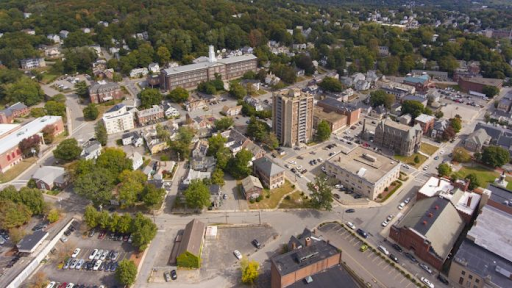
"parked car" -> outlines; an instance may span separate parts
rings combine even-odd
[[[178,279],[177,278],[177,274],[176,270],[171,270],[171,278],[174,280]]]
[[[240,260],[242,259],[242,255],[238,250],[234,250],[233,254],[234,254],[237,259]]]
[[[390,259],[397,263],[399,263],[399,260],[395,255],[391,254],[389,256]]]
[[[71,256],[72,258],[76,258],[79,254],[81,250],[80,248],[76,248]]]
[[[430,267],[423,263],[419,263],[419,266],[430,274],[434,273],[433,272]]]
[[[409,197],[405,199],[404,202],[406,204],[408,204],[410,202],[410,198]]]
[[[359,228],[358,230],[357,228],[357,233],[362,237],[366,239],[367,237],[368,239],[368,234],[363,230]]]
[[[68,241],[68,238],[64,236],[63,235],[60,239],[60,241],[64,243]]]
[[[93,249],[95,250],[91,251],[89,258],[89,260],[93,260],[96,256],[98,252],[98,249]]]
[[[352,229],[352,230],[356,230],[356,228],[354,224],[350,222],[347,222],[346,225],[348,227]]]
[[[378,250],[385,254],[386,255],[390,255],[389,251],[383,246],[382,245],[378,247]]]
[[[168,272],[164,272],[164,278],[166,282],[170,282],[171,280],[170,273]]]
[[[421,282],[422,282],[427,286],[431,288],[434,288],[434,284],[429,281],[429,280],[424,277],[421,277]]]
[[[398,209],[401,210],[405,207],[405,203],[403,202],[398,205]]]
[[[394,243],[393,245],[392,243],[392,247],[397,251],[401,253],[403,251],[402,249],[398,244]]]
[[[99,250],[98,250],[94,257],[94,260],[99,260],[102,255],[104,251],[101,249]]]
[[[353,213],[356,211],[353,209],[348,209],[344,212],[349,213]]]
[[[102,263],[101,259],[100,261],[99,259],[94,265],[93,270],[96,271],[98,270]]]
[[[261,245],[257,239],[253,239],[255,240],[252,240],[252,244],[257,248],[260,249],[261,247]]]
[[[404,253],[404,255],[410,260],[415,263],[418,262],[416,258],[411,254],[408,252]]]
[[[364,244],[360,247],[359,251],[361,252],[365,252],[368,248],[369,247],[365,244]]]
[[[392,220],[394,217],[394,216],[395,215],[392,214],[388,215],[388,217],[386,219],[388,222]]]
[[[383,227],[385,227],[390,223],[386,220],[382,222],[381,225]]]
[[[438,274],[437,279],[442,283],[446,285],[449,285],[449,281],[443,276],[440,274]]]
[[[80,270],[82,267],[84,263],[84,261],[85,260],[81,259],[77,262],[76,268],[75,266],[76,270]]]

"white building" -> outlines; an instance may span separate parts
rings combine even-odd
[[[24,59],[20,60],[21,68],[24,69],[30,69],[42,67],[46,67],[46,64],[44,58],[32,58],[28,59]]]
[[[137,78],[146,76],[149,72],[147,68],[135,68],[130,71],[130,78]]]
[[[117,104],[105,113],[102,119],[105,125],[108,134],[120,133],[121,132],[135,128],[134,121],[134,117],[132,112],[127,110],[129,109],[123,104]]]
[[[148,65],[148,69],[151,73],[156,74],[160,73],[160,68],[158,63],[152,63]]]
[[[55,43],[60,43],[60,39],[61,40],[59,35],[54,34],[51,34],[47,35],[47,38],[51,40]]]
[[[138,152],[134,152],[132,156],[131,156],[128,158],[132,160],[132,166],[133,170],[136,170],[142,166],[143,162],[143,157]]]
[[[180,115],[179,111],[175,108],[171,106],[169,106],[165,111],[165,116],[168,117],[179,117]]]

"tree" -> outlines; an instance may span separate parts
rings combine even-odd
[[[38,155],[40,150],[40,145],[41,139],[39,135],[36,134],[32,136],[24,139],[18,144],[18,147],[21,151],[24,157],[31,157]]]
[[[232,118],[228,117],[223,117],[223,118],[216,120],[215,120],[214,124],[217,131],[223,131],[228,129],[234,124],[234,120]]]
[[[16,82],[9,84],[5,85],[5,97],[7,101],[12,103],[17,102],[21,102],[28,106],[32,106],[37,104],[44,100],[44,93],[37,82],[33,81],[29,78],[25,76],[21,76]]]
[[[65,103],[66,101],[66,96],[63,94],[60,93],[52,97],[52,100],[60,103]]]
[[[323,120],[319,123],[318,124],[316,133],[316,137],[317,141],[321,142],[325,141],[329,139],[331,134],[331,130],[330,126],[327,121]]]
[[[413,119],[414,119],[424,112],[424,107],[422,103],[418,101],[412,100],[407,100],[402,103],[402,110],[401,108],[402,115],[409,114],[410,114]]]
[[[209,144],[207,152],[207,156],[212,156],[216,155],[219,150],[219,149],[223,148],[227,140],[219,133],[215,135],[208,138],[208,144]]]
[[[479,187],[480,185],[477,176],[473,173],[466,175],[465,179],[470,181],[468,188],[470,190],[474,190],[474,189]]]
[[[126,153],[122,149],[116,148],[106,147],[103,151],[101,155],[97,158],[96,163],[97,167],[102,168],[108,169],[111,173],[115,175],[119,175],[122,171],[127,170],[133,170],[133,165],[132,160],[126,157]]]
[[[155,185],[151,184],[147,184],[144,188],[143,192],[142,193],[142,199],[144,203],[147,207],[155,207],[159,204],[161,204],[163,200],[166,193],[166,191],[162,188],[157,188]]]
[[[90,121],[96,120],[99,114],[99,111],[95,103],[89,103],[87,107],[83,109],[83,112],[85,120]]]
[[[181,87],[177,87],[169,93],[168,98],[172,101],[176,103],[182,103],[188,100],[189,98],[189,92],[185,89]]]
[[[452,172],[452,170],[450,166],[446,163],[441,163],[437,168],[438,174],[440,177],[445,176],[450,176]]]
[[[51,209],[48,214],[47,218],[50,223],[54,223],[55,222],[59,219],[60,215],[60,212],[56,209]]]
[[[98,141],[99,141],[102,146],[107,146],[108,136],[105,125],[104,124],[102,121],[98,121],[95,127],[95,136],[97,140]]]
[[[70,161],[78,159],[81,155],[82,149],[79,145],[77,140],[74,138],[70,138],[64,140],[60,143],[59,144],[53,152],[55,158],[58,159],[65,161]]]
[[[305,74],[309,76],[314,74],[316,69],[312,61],[311,57],[303,53],[302,53],[294,57],[296,58],[294,60],[294,61],[297,67],[301,69],[304,69]]]
[[[270,132],[270,128],[267,123],[258,120],[257,121],[255,117],[251,117],[249,123],[247,127],[247,135],[251,137],[254,137],[254,139],[261,142],[265,139],[266,135]]]
[[[41,271],[37,271],[32,278],[32,282],[30,283],[29,288],[43,288],[47,287],[48,282],[49,282],[47,277],[45,273]]]
[[[487,85],[483,87],[482,92],[484,94],[489,98],[492,98],[498,94],[499,94],[500,91],[499,88],[498,88],[494,86],[489,86]]]
[[[88,96],[88,89],[87,85],[85,81],[81,81],[75,84],[75,93],[79,96],[83,98],[86,98],[84,97]]]
[[[159,46],[161,47],[158,47],[156,54],[160,65],[164,65],[170,61],[171,57],[171,56],[170,52],[168,48],[164,46]]]
[[[258,262],[253,260],[249,261],[247,258],[243,258],[240,263],[240,265],[242,273],[242,282],[246,284],[253,284],[256,279],[258,278],[259,274],[259,264]]]
[[[26,205],[19,203],[15,203],[9,200],[0,200],[0,226],[4,229],[9,229],[21,226],[29,221],[32,215],[31,211],[30,211]]]
[[[47,115],[57,116],[61,116],[65,122],[66,120],[66,106],[64,103],[60,102],[52,101],[47,101],[44,107],[46,111]]]
[[[414,158],[414,163],[418,164],[420,161],[420,159],[418,155],[417,154]]]
[[[96,208],[95,208],[91,205],[85,206],[84,217],[85,222],[89,228],[94,228],[98,226],[98,223],[99,213]]]
[[[44,143],[49,144],[51,144],[54,140],[55,127],[52,125],[48,125],[42,130],[43,133],[43,137]]]
[[[116,178],[116,176],[112,174],[112,172],[104,168],[96,167],[92,172],[79,176],[75,181],[74,185],[74,189],[77,194],[86,198],[90,200],[97,206],[101,204],[108,204],[112,196],[112,191]]]
[[[186,203],[189,208],[202,209],[210,205],[210,195],[208,187],[200,180],[192,180],[188,188],[184,191],[184,195]]]
[[[247,94],[247,90],[240,84],[235,82],[231,84],[229,94],[233,97],[240,100],[244,98]]]
[[[137,268],[134,262],[129,260],[123,260],[119,262],[119,264],[118,268],[116,272],[116,279],[122,284],[128,286],[130,286],[134,284],[136,279],[137,273]]]
[[[454,130],[455,133],[459,133],[462,127],[461,119],[457,117],[455,117],[450,119],[450,125]]]
[[[446,127],[442,134],[442,140],[447,141],[448,141],[455,138],[456,134],[454,128],[450,126]]]
[[[330,77],[326,77],[318,84],[324,91],[333,92],[341,92],[343,88],[341,82],[334,78]]]
[[[317,176],[313,182],[310,182],[306,185],[311,193],[311,200],[312,206],[318,209],[324,209],[328,211],[332,209],[333,196],[332,191],[332,187],[328,184],[326,176]]]
[[[133,173],[141,173],[147,180],[147,176],[140,171],[134,171],[124,170],[119,177],[121,183],[117,190],[119,197],[120,203],[123,208],[133,206],[137,201],[140,195],[144,189],[144,185],[145,181],[138,181]],[[124,177],[128,175],[128,177]]]
[[[45,210],[46,204],[44,200],[43,194],[40,189],[34,188],[22,187],[19,191],[17,197],[13,199],[13,198],[9,199],[16,203],[20,203],[25,205],[30,211],[34,215],[42,215]]]
[[[46,112],[44,108],[40,107],[35,107],[30,110],[30,116],[36,118],[42,117],[46,115]]]
[[[105,210],[99,212],[97,222],[98,220],[98,224],[101,229],[106,229],[109,227],[111,220],[111,218],[109,212]]]
[[[140,92],[138,96],[141,101],[141,103],[140,107],[144,109],[150,108],[154,105],[160,105],[163,99],[162,95],[158,89],[153,89],[147,88]]]
[[[372,107],[377,107],[383,105],[386,109],[390,109],[391,107],[395,102],[395,96],[386,92],[382,90],[378,90],[370,93],[370,103]]]
[[[126,213],[124,214],[123,214],[117,222],[117,224],[116,231],[124,234],[130,232],[131,227],[132,223],[132,218],[130,214]]]
[[[17,244],[26,235],[25,230],[21,227],[17,228],[13,228],[9,229],[10,240],[13,244]]]
[[[228,163],[226,167],[226,171],[230,174],[237,179],[241,179],[246,177],[250,174],[252,170],[249,166],[249,162],[253,159],[253,154],[249,151],[244,148],[228,161]]]
[[[149,218],[145,217],[139,212],[136,215],[132,222],[132,227],[131,227],[133,238],[133,245],[137,247],[139,251],[144,251],[147,247],[147,246],[156,235],[157,231],[157,227]]]
[[[212,183],[217,185],[222,186],[225,184],[224,178],[224,174],[223,170],[217,167],[213,172],[211,178]]]
[[[460,163],[466,163],[471,161],[471,154],[467,150],[462,147],[457,147],[453,150],[452,155],[453,153],[453,160],[454,160]]]
[[[510,160],[510,155],[508,150],[498,146],[489,146],[484,148],[482,153],[481,156],[481,161],[486,164],[492,167],[500,167],[509,162]]]
[[[267,133],[261,141],[264,144],[269,148],[273,150],[278,148],[279,146],[279,142],[276,135],[272,132],[268,133]]]
[[[443,117],[444,115],[444,113],[440,110],[439,110],[434,113],[436,114],[434,114],[437,119],[439,119]]]

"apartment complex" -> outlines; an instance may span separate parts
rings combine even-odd
[[[248,54],[221,59],[217,59],[213,46],[209,46],[209,56],[207,61],[181,66],[173,67],[161,70],[160,77],[160,88],[164,91],[169,91],[179,87],[190,89],[196,88],[199,83],[214,80],[217,73],[220,76],[222,80],[229,80],[243,76],[243,74],[249,71],[253,71],[256,72],[257,66],[257,58],[252,54]]]
[[[361,147],[358,147],[347,154],[340,153],[324,163],[327,175],[334,176],[343,185],[347,188],[368,198],[373,200],[396,180],[398,179],[400,171],[400,164],[399,162]]]
[[[132,129],[136,126],[134,124],[133,113],[123,104],[117,104],[109,110],[105,112],[103,118],[102,118],[106,128],[107,134],[111,134],[123,132],[123,131]]]
[[[383,120],[376,126],[375,132],[374,143],[382,147],[390,149],[396,152],[398,155],[409,156],[418,151],[421,145],[421,141],[423,132],[422,128],[418,124],[412,127],[394,122],[389,120]]]
[[[23,126],[13,126],[13,124],[0,124],[0,131],[5,131],[0,136],[0,172],[4,173],[22,160],[22,154],[18,146],[22,140],[37,134],[42,138],[42,130],[48,126],[53,126],[54,130],[54,135],[56,136],[64,132],[64,125],[61,116],[45,116],[36,119]],[[5,125],[9,125],[6,130],[1,127]]]
[[[120,99],[123,97],[123,93],[119,84],[111,82],[102,81],[94,84],[89,87],[89,94],[91,103],[96,103],[94,104],[102,103],[107,101]]]
[[[144,126],[150,124],[155,123],[163,119],[164,119],[164,111],[161,106],[157,105],[153,105],[152,107],[147,109],[141,110],[136,112],[137,118],[139,125]]]
[[[24,104],[20,102],[18,102],[0,111],[0,124],[8,124],[13,123],[14,119],[18,117],[22,117],[27,115],[30,113],[30,109]]]
[[[312,138],[313,132],[313,114],[314,99],[311,94],[303,92],[297,88],[293,88],[291,89],[285,89],[273,93],[273,123],[272,128],[278,139],[280,144],[286,146],[290,147],[299,145],[301,143],[306,143]]]
[[[30,58],[28,59],[24,59],[20,60],[21,68],[25,70],[42,67],[46,67],[46,64],[44,58]]]

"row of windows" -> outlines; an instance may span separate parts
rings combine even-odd
[[[15,152],[11,152],[13,153],[7,155],[7,160],[10,161],[12,160],[10,159],[15,159],[17,154],[18,156],[21,155],[21,152],[18,148]]]

